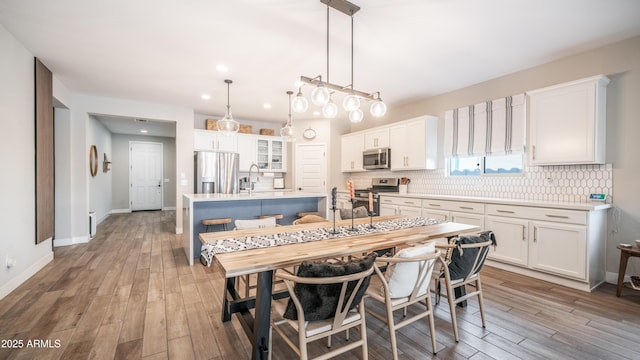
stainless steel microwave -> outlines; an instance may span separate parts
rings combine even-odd
[[[363,165],[364,169],[370,170],[377,169],[390,169],[390,148],[380,148],[378,149],[367,150],[363,152]]]

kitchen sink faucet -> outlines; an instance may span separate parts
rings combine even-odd
[[[251,195],[254,188],[255,182],[252,181],[252,176],[251,178],[253,168],[255,167],[256,169],[256,175],[259,171],[258,164],[252,163],[249,169],[249,195]]]

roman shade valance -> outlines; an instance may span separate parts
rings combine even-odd
[[[446,111],[445,115],[444,154],[447,157],[493,156],[520,153],[524,152],[525,126],[525,94],[520,94]]]

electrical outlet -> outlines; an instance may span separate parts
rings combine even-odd
[[[9,255],[7,255],[6,258],[6,266],[7,268],[11,268],[16,266],[16,259],[12,257]]]

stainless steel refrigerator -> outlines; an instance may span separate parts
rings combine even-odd
[[[234,194],[239,192],[238,171],[239,154],[234,152],[214,151],[196,151],[194,154],[194,168],[195,172],[194,181],[194,193],[215,193]]]

